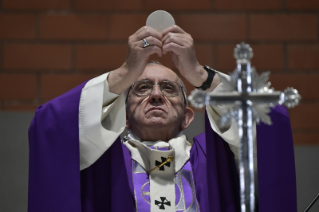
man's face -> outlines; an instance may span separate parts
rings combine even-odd
[[[145,140],[157,140],[170,139],[171,136],[175,137],[178,133],[185,128],[183,124],[185,121],[185,114],[189,109],[184,104],[183,94],[180,88],[177,96],[169,97],[164,96],[160,89],[159,85],[154,85],[152,92],[146,96],[137,96],[131,88],[129,93],[126,112],[127,112],[127,128],[132,130],[138,136]],[[167,80],[181,84],[181,81],[173,71],[163,66],[155,64],[151,64],[146,67],[142,75],[138,79],[137,81],[146,79],[154,83],[159,83]],[[168,134],[165,137],[164,134]]]

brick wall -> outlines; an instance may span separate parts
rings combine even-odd
[[[123,63],[125,57],[127,37],[144,25],[147,17],[154,10],[163,9],[172,13],[177,23],[194,37],[196,43],[197,57],[201,64],[207,64],[227,74],[235,68],[235,61],[232,56],[235,44],[244,41],[252,45],[255,55],[251,63],[260,71],[272,70],[271,80],[273,85],[276,89],[283,89],[290,85],[299,90],[303,97],[302,104],[296,108],[289,111],[296,144],[319,144],[319,74],[319,36],[318,32],[319,20],[319,0],[313,0],[156,0],[40,0],[0,0],[0,111],[34,111],[37,106],[59,95],[85,80],[118,67]],[[161,60],[168,65],[173,66],[168,56]]]

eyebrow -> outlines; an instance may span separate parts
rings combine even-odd
[[[142,80],[149,81],[154,82],[154,81],[147,78],[142,79],[138,80],[135,82],[140,81],[144,81]],[[175,82],[179,83],[179,82],[168,79],[165,79],[159,82],[168,81]]]

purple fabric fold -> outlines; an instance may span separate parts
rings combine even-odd
[[[78,119],[78,114],[79,102],[81,91],[85,83],[84,83],[43,105],[38,107],[34,118],[31,123],[29,130],[29,144],[30,148],[29,159],[29,192],[28,207],[30,212],[48,212],[81,211],[80,181],[79,158],[79,142]]]
[[[275,106],[269,115],[271,116],[273,125],[269,126],[262,123],[257,126],[257,151],[258,169],[259,201],[257,210],[261,212],[280,212],[284,211],[297,212],[296,183],[295,168],[292,135],[289,118],[286,109],[282,106]],[[200,206],[202,211],[227,212],[240,211],[239,186],[239,179],[233,158],[233,154],[230,150],[228,144],[211,129],[208,118],[206,115],[205,122],[205,128],[206,132],[194,138],[194,144],[191,151],[191,161],[195,175],[196,191]]]
[[[268,211],[276,212],[282,211],[297,212],[296,178],[295,171],[294,154],[292,133],[288,113],[285,107],[281,106],[276,106],[269,115],[270,115],[273,124],[270,126],[262,123],[257,126],[257,143],[258,171],[259,193],[259,204],[260,212],[270,212]]]
[[[104,154],[92,165],[88,168],[81,171],[81,186],[82,208],[82,212],[94,212],[117,211],[135,211],[135,201],[130,188],[129,181],[129,177],[125,163],[125,158],[123,154],[122,144],[119,137],[112,146],[108,149],[106,154]]]
[[[175,175],[175,191],[176,197],[174,205],[178,211],[190,211],[195,212],[199,211],[198,203],[195,191],[196,191],[193,178],[194,178],[193,172],[191,166],[190,161],[187,161],[181,169]],[[151,205],[155,202],[150,200],[150,182],[148,173],[135,161],[131,160],[131,163],[133,168],[131,173],[133,179],[135,191],[134,196],[135,194],[136,200],[137,210],[135,211],[142,212],[149,212],[151,209]],[[167,148],[164,149],[167,150]]]
[[[62,95],[39,107],[29,129],[29,143],[30,147],[29,170],[29,187],[28,212],[65,212],[69,211],[76,212],[135,211],[135,203],[130,189],[128,176],[126,170],[120,138],[94,164],[80,173],[79,154],[79,141],[78,116],[81,91],[85,84],[84,83]]]
[[[194,138],[194,143],[191,152],[191,161],[195,177],[196,191],[201,211],[228,212],[240,211],[239,206],[239,189],[238,174],[237,172],[233,154],[225,141],[211,129],[209,121],[207,116],[205,116],[205,132]]]
[[[83,84],[39,107],[29,129],[30,156],[29,175],[29,203],[28,208],[29,212],[64,212],[68,211],[77,212],[135,211],[135,204],[132,178],[130,174],[132,165],[126,165],[130,158],[130,153],[124,149],[119,139],[90,167],[80,172],[79,159],[79,141],[78,116],[81,91],[85,84]],[[296,211],[296,191],[293,148],[289,119],[285,110],[281,107],[276,107],[270,114],[273,122],[273,126],[258,125],[257,131],[258,149],[259,197],[260,211],[274,212],[278,211]],[[206,116],[206,132],[194,138],[190,161],[193,169],[197,198],[202,212],[228,212],[239,211],[239,205],[238,176],[232,154],[228,145],[211,129]]]

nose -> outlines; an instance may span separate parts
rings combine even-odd
[[[164,98],[163,94],[160,89],[159,85],[155,84],[157,85],[154,85],[152,92],[150,94],[150,98],[149,98],[152,103],[155,103],[160,102],[160,103],[164,102]]]

